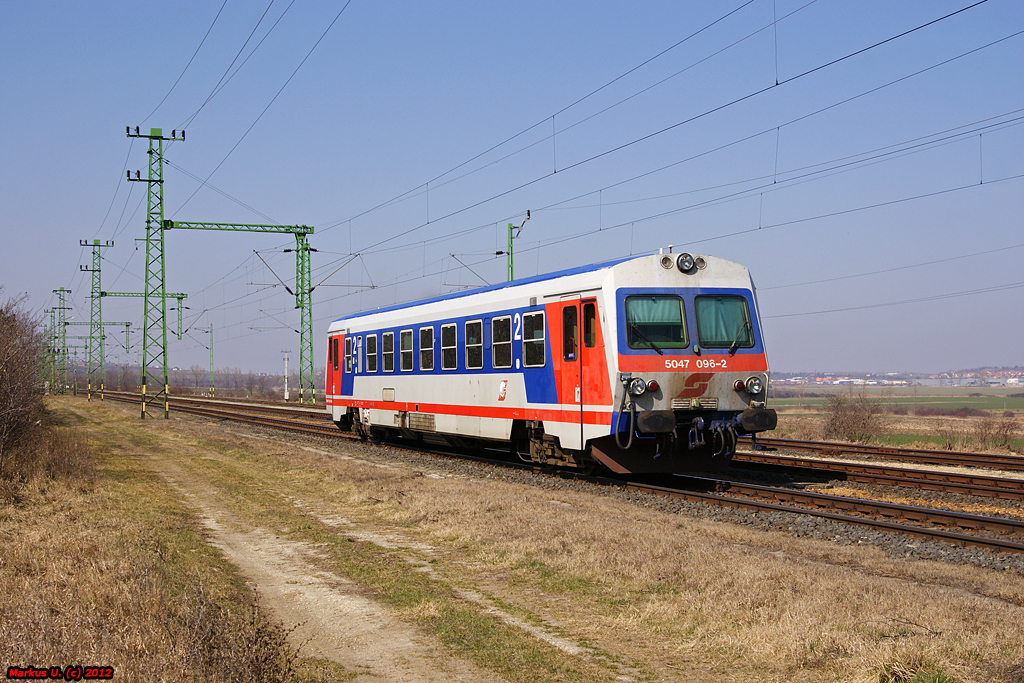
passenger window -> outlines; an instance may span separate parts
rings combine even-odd
[[[482,321],[470,321],[465,324],[466,365],[467,369],[482,369],[482,364],[483,345],[482,334]]]
[[[596,303],[586,303],[583,307],[583,338],[585,347],[592,348],[596,346]]]
[[[577,357],[577,307],[574,305],[563,307],[563,360],[568,361],[575,361]]]
[[[363,365],[362,360],[362,336],[356,337],[354,359],[355,367],[355,371],[357,374],[362,372]]]
[[[375,373],[377,370],[377,338],[376,334],[366,336],[366,365],[368,373]]]
[[[424,327],[419,329],[420,342],[420,371],[432,371],[434,368],[434,327]]]
[[[394,355],[393,332],[384,332],[382,338],[383,372],[393,372],[394,368]]]
[[[352,373],[352,338],[346,335],[345,342],[345,356],[344,373]]]
[[[510,316],[492,319],[492,368],[510,368],[512,365],[512,320]]]
[[[457,370],[457,325],[453,324],[442,325],[441,330],[442,366],[442,370]]]
[[[523,314],[523,363],[525,367],[543,367],[546,361],[545,342],[545,332],[544,311]]]
[[[401,370],[404,372],[409,372],[413,370],[413,359],[414,355],[413,346],[413,332],[410,328],[409,330],[402,330],[400,333]]]

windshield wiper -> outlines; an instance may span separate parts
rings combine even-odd
[[[751,327],[751,323],[748,321],[744,321],[737,333],[733,341],[729,347],[729,354],[734,355],[737,349],[740,335],[748,328]],[[752,328],[751,330],[751,337],[752,335]]]
[[[641,338],[649,344],[651,348],[655,350],[659,355],[664,355],[664,352],[647,337],[639,328],[633,321],[629,323],[630,328],[636,332]]]

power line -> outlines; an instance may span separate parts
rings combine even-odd
[[[166,100],[184,75],[195,58],[218,19],[228,0],[224,0],[213,21],[183,70],[169,90],[154,109],[141,123],[144,124],[160,107]]]
[[[988,0],[980,0],[970,5],[870,45],[786,79],[777,84],[769,85],[658,130],[591,156],[564,167],[560,172],[571,170],[667,132],[727,108],[794,81],[888,43],[988,2]],[[404,230],[393,236],[379,241],[358,250],[363,253],[394,240],[422,229],[433,223],[450,218],[556,175],[554,170],[514,187],[450,212],[445,215],[414,227]]]
[[[825,283],[870,276],[940,264],[1009,250],[1024,247],[1024,244],[1018,244],[967,254],[960,254],[946,258],[861,273],[790,284],[758,288],[759,292]]]
[[[260,47],[296,1],[292,0],[263,37],[238,67],[225,81],[225,77],[239,57],[269,11],[275,0],[271,0],[246,40],[200,107],[181,123],[177,128],[185,128],[195,119],[202,110],[234,77]]]
[[[347,0],[337,15],[292,73],[267,105],[226,155],[203,181],[204,185],[227,160],[265,114],[305,63],[316,48],[334,25],[351,2],[351,0]],[[189,203],[202,186],[202,184],[178,208],[172,217]]]
[[[338,220],[324,228],[323,232],[373,212],[409,196],[413,196],[416,191],[429,185],[529,132],[584,101],[626,76],[676,48],[749,5],[754,0],[750,0],[715,20],[683,39],[609,81],[563,108],[515,134],[477,154],[463,162],[406,191],[371,208],[344,219]],[[502,160],[549,139],[553,136],[547,136],[541,140],[498,160]],[[461,178],[481,170],[485,166],[458,177]]]
[[[858,306],[830,309],[797,313],[763,316],[763,319],[772,319],[797,317],[830,313],[855,311],[933,301],[951,298],[1010,290],[1024,287],[1024,282],[1013,283],[957,292],[929,296],[890,302],[870,304]]]

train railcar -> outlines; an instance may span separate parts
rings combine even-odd
[[[463,447],[488,443],[508,444],[525,461],[591,470],[603,466],[617,473],[680,472],[723,469],[730,462],[738,436],[776,428],[776,412],[766,406],[769,373],[752,280],[745,266],[711,256],[664,253],[632,257],[345,316],[331,323],[328,333],[326,405],[337,426],[375,440],[396,436]]]

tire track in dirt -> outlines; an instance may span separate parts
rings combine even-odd
[[[149,456],[154,469],[184,497],[186,504],[198,511],[212,543],[256,587],[262,602],[286,628],[292,628],[287,639],[304,656],[328,659],[357,674],[357,681],[400,681],[404,683],[431,683],[445,681],[501,682],[501,678],[466,661],[450,656],[442,646],[399,619],[386,608],[367,597],[363,586],[320,568],[317,562],[324,557],[308,544],[283,539],[264,529],[243,530],[237,519],[219,503],[216,491],[198,477],[165,457]]]

